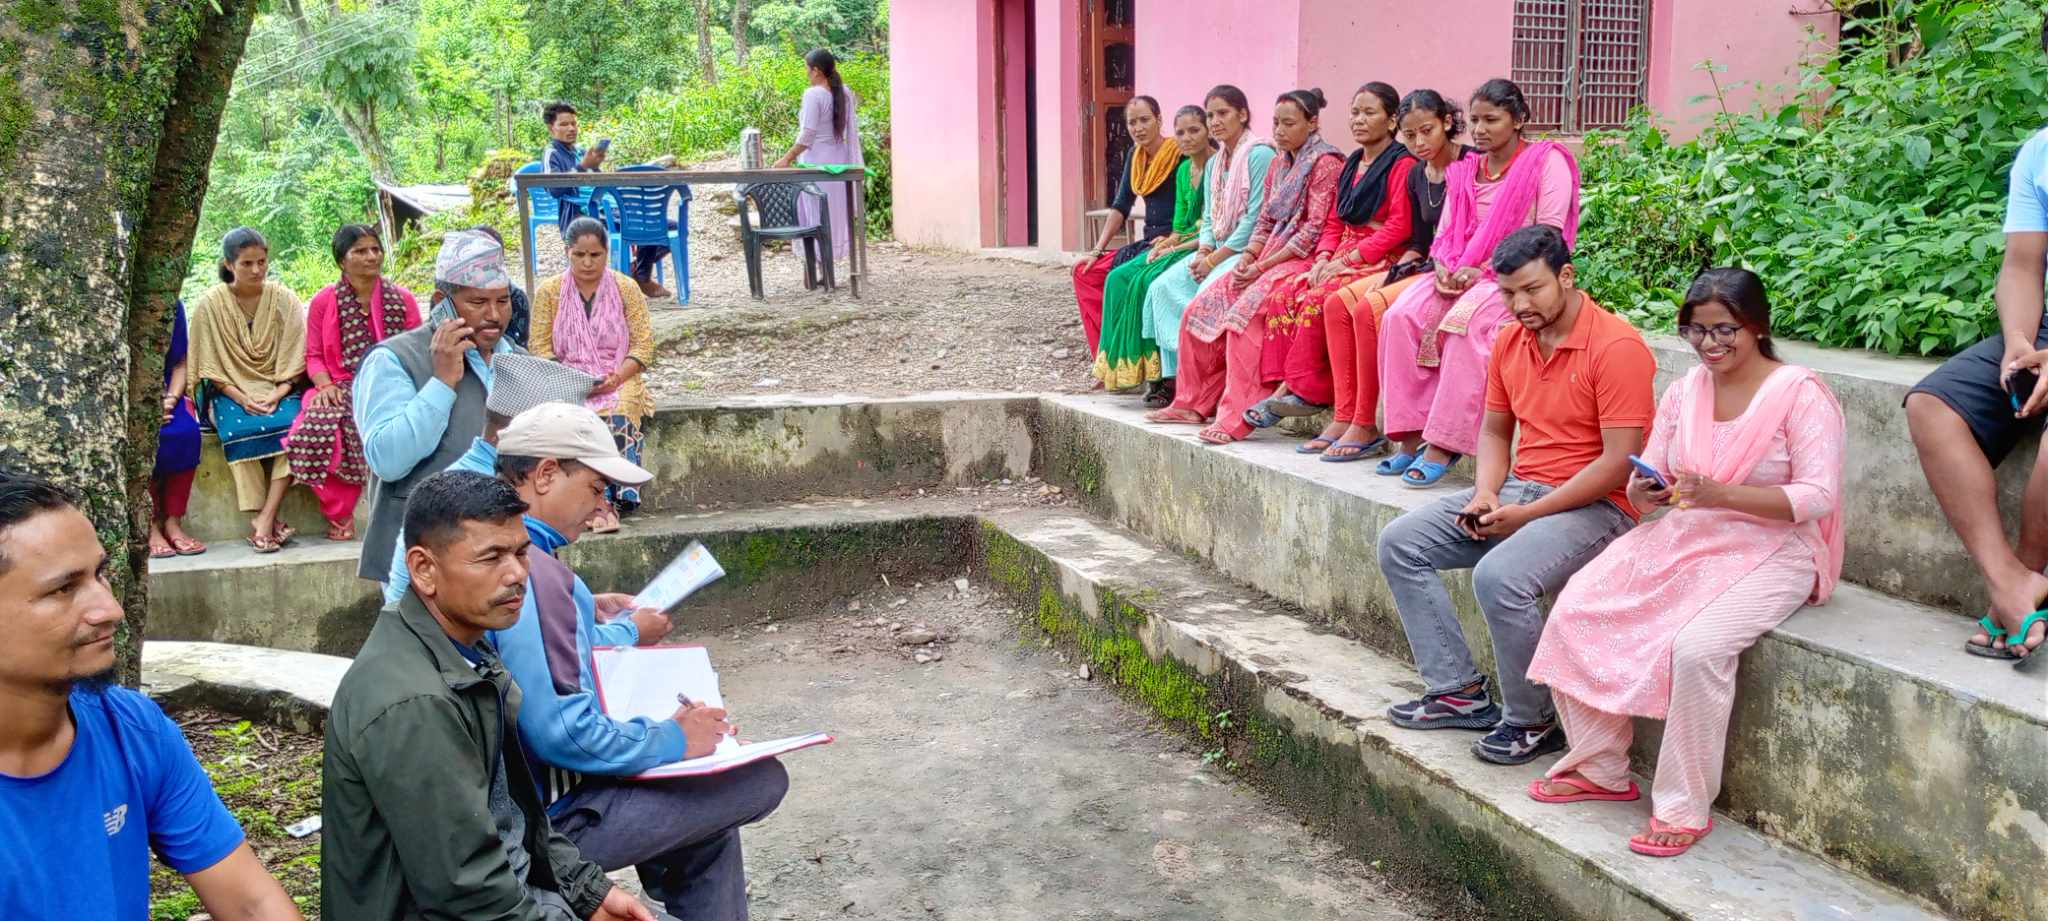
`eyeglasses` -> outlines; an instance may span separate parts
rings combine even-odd
[[[1700,345],[1710,334],[1718,344],[1729,345],[1734,343],[1738,335],[1743,329],[1741,325],[1723,323],[1706,326],[1691,324],[1682,325],[1677,328],[1677,332],[1694,346]]]

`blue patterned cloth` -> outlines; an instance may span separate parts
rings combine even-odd
[[[230,462],[260,459],[279,455],[284,452],[283,440],[300,411],[302,395],[294,394],[283,400],[273,413],[263,416],[252,416],[232,399],[224,395],[214,395],[209,406],[215,428],[221,440],[225,457]]]

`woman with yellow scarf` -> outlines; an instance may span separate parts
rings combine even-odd
[[[1172,140],[1162,134],[1159,103],[1152,96],[1135,96],[1125,108],[1126,123],[1132,142],[1132,150],[1110,206],[1112,212],[1096,245],[1073,268],[1074,286],[1091,360],[1098,353],[1105,285],[1110,271],[1130,259],[1148,252],[1154,241],[1173,232],[1176,188],[1171,180],[1183,157]],[[1108,244],[1125,227],[1135,202],[1141,198],[1145,201],[1143,238],[1111,252]]]

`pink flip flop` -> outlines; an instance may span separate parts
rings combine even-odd
[[[1713,829],[1713,821],[1711,817],[1705,827],[1697,829],[1681,827],[1662,822],[1653,816],[1650,821],[1650,834],[1680,834],[1693,836],[1693,841],[1683,845],[1657,845],[1646,842],[1643,835],[1632,836],[1628,841],[1630,849],[1640,854],[1656,857],[1675,857],[1684,853],[1704,839]]]
[[[1610,801],[1625,802],[1639,800],[1640,792],[1638,787],[1632,780],[1625,790],[1617,791],[1600,788],[1567,775],[1532,781],[1527,791],[1530,798],[1542,803],[1563,804],[1590,801]],[[1554,783],[1566,785],[1581,792],[1562,795],[1548,794],[1541,791],[1544,783]]]

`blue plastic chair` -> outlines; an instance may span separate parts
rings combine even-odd
[[[606,220],[613,239],[612,260],[614,268],[623,273],[629,271],[631,259],[630,248],[636,245],[667,245],[678,283],[678,303],[689,303],[691,295],[687,250],[688,228],[688,206],[694,194],[687,184],[655,187],[607,187],[602,190],[612,203]],[[646,164],[623,167],[618,172],[645,172],[661,170],[661,166]],[[680,196],[675,218],[669,216],[670,196]],[[657,281],[664,280],[661,266],[656,264]]]
[[[523,230],[524,256],[528,272],[537,274],[536,259],[536,230],[541,227],[551,227],[559,224],[559,201],[546,188],[528,188],[530,216]],[[595,189],[580,186],[571,200],[587,214],[603,209],[591,207]],[[533,161],[515,171],[520,174],[543,172],[543,162]],[[603,219],[602,213],[593,215]]]

